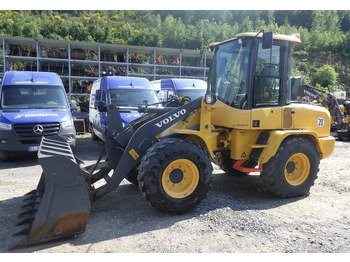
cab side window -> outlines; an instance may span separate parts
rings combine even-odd
[[[253,96],[253,107],[258,107],[278,105],[280,100],[280,86],[281,82],[280,69],[281,46],[277,45],[273,45],[271,49],[262,49],[262,45],[260,42],[258,50],[256,67],[255,68]]]

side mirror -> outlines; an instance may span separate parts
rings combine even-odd
[[[268,49],[272,48],[273,40],[273,32],[265,32],[263,33],[262,42],[262,48],[264,49]]]
[[[100,101],[99,100],[97,107],[99,112],[107,112],[107,107],[106,102]]]

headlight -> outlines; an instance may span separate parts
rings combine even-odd
[[[205,103],[208,104],[214,104],[216,102],[216,98],[215,95],[208,93],[205,95]]]
[[[61,123],[62,128],[66,128],[74,126],[73,125],[73,119],[72,119],[62,122]]]
[[[12,125],[10,124],[5,123],[1,122],[0,123],[0,130],[11,130],[12,129]]]

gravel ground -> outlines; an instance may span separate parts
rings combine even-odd
[[[257,174],[241,177],[233,177],[226,174],[214,165],[214,179],[212,189],[202,203],[191,212],[181,215],[168,215],[151,208],[143,198],[138,188],[124,180],[117,189],[99,200],[93,203],[86,230],[83,234],[73,237],[41,245],[8,251],[7,247],[18,241],[20,237],[11,237],[12,233],[18,231],[14,225],[24,194],[36,187],[42,170],[38,164],[35,156],[19,157],[19,159],[0,163],[0,252],[23,253],[31,252],[46,253],[172,253],[232,253],[350,253],[350,182],[349,177],[350,157],[349,159],[350,143],[337,141],[333,155],[321,161],[319,174],[309,196],[287,199],[282,199],[269,194],[263,187]],[[89,135],[78,137],[76,155],[88,164],[94,163],[103,148],[103,142],[92,142]]]

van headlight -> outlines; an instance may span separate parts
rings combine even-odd
[[[0,130],[12,130],[12,125],[10,124],[5,123],[1,122],[0,123]]]
[[[66,128],[74,126],[73,125],[73,119],[72,119],[62,122],[61,123],[62,128]]]

